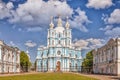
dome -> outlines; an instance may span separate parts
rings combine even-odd
[[[64,29],[65,31],[64,27],[56,27],[55,29],[56,33],[63,33]]]

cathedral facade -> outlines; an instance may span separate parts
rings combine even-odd
[[[47,47],[39,47],[38,50],[36,60],[36,71],[41,72],[49,71],[47,72],[61,71],[65,72],[66,71],[81,71],[81,67],[80,67],[82,62],[81,49],[78,47],[73,47],[72,44],[72,37],[71,32],[70,25],[68,21],[68,17],[65,25],[65,27],[63,27],[62,20],[59,16],[57,23],[57,25],[55,28],[53,22],[51,19],[50,28],[48,30],[47,43]]]

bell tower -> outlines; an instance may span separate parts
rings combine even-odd
[[[47,45],[50,46],[54,45],[54,42],[53,37],[55,36],[54,27],[53,20],[53,16],[51,16],[51,21],[49,25],[50,27],[48,30],[48,36],[47,41]]]

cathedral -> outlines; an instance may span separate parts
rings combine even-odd
[[[36,71],[41,72],[55,72],[60,71],[64,72],[75,71],[81,71],[81,66],[82,60],[81,49],[78,47],[76,47],[72,46],[72,37],[71,32],[70,25],[68,21],[68,17],[66,20],[65,27],[63,27],[62,20],[59,16],[57,23],[56,28],[53,23],[53,18],[51,18],[51,23],[49,24],[50,28],[48,30],[47,43],[47,47],[39,47],[37,52],[36,63]]]

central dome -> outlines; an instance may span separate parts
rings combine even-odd
[[[64,27],[56,27],[55,29],[56,33],[63,33],[64,29],[65,31]]]
[[[64,29],[65,30],[62,24],[62,20],[59,16],[58,21],[58,23],[56,28],[55,29],[56,33],[63,33]]]

